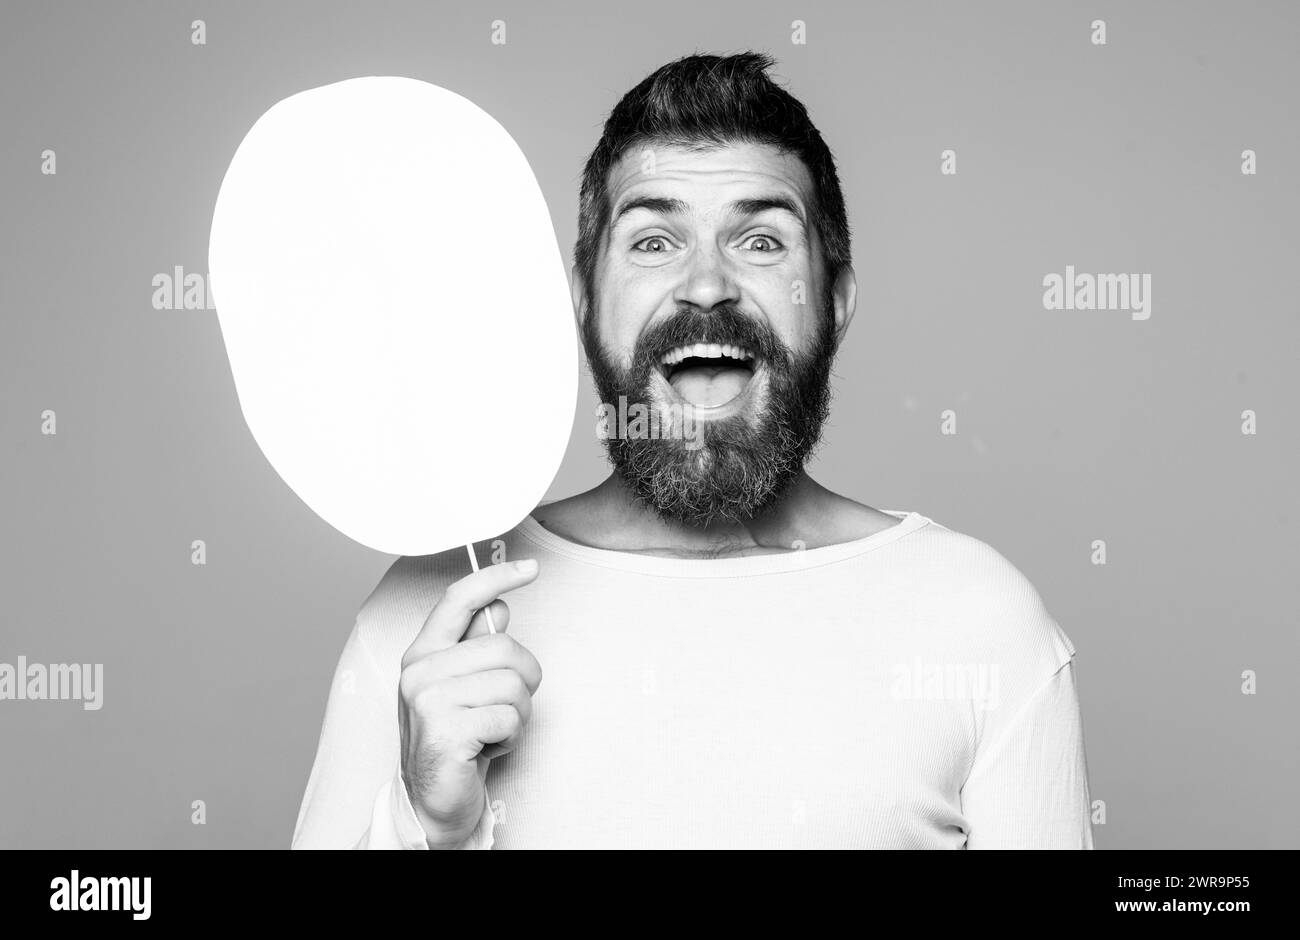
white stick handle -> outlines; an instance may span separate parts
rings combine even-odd
[[[466,548],[469,558],[472,570],[476,573],[480,570],[476,557],[472,543],[467,543]],[[497,634],[497,629],[489,606],[482,609],[486,617],[490,634]]]

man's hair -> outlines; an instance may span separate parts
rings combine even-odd
[[[575,262],[589,297],[594,297],[594,273],[600,245],[611,211],[607,186],[609,171],[632,146],[654,143],[705,149],[743,142],[770,144],[799,158],[810,173],[813,188],[812,223],[822,245],[827,293],[841,271],[850,263],[850,231],[834,158],[802,104],[765,74],[774,63],[770,55],[748,52],[727,56],[691,54],[661,67],[628,92],[610,113],[598,143],[586,163],[582,182]]]

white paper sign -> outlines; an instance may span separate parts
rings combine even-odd
[[[209,250],[211,286],[244,418],[270,464],[311,509],[344,534],[383,553],[425,555],[496,536],[517,524],[544,497],[564,454],[577,400],[577,354],[571,299],[547,206],[524,154],[498,122],[467,99],[424,81],[370,76],[313,89],[280,101],[254,124],[232,160],[216,201]]]

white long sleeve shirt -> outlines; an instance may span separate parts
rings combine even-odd
[[[894,512],[900,523],[861,540],[788,553],[708,560],[673,559],[589,548],[551,533],[530,517],[496,543],[477,546],[483,560],[538,559],[540,576],[510,595],[510,633],[536,656],[545,672],[520,748],[490,763],[483,816],[465,848],[1092,848],[1090,804],[1072,645],[1023,574],[992,548],[916,513]],[[364,604],[337,667],[313,766],[293,837],[294,848],[427,848],[399,772],[397,698],[401,658],[446,586],[469,572],[463,548],[440,555],[398,558]]]

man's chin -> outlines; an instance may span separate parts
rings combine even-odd
[[[727,463],[735,457],[706,446],[702,451],[679,453],[677,462],[633,460],[617,467],[620,476],[642,503],[665,520],[700,528],[719,521],[745,522],[754,518],[778,500],[794,475],[782,469],[770,468],[778,472],[755,472],[757,468],[752,465],[741,468]]]
[[[795,449],[773,428],[766,433],[750,424],[742,409],[728,416],[685,425],[689,436],[681,439],[674,435],[655,440],[606,440],[611,461],[620,477],[641,502],[663,518],[699,528],[719,520],[747,521],[775,503],[802,466]]]

